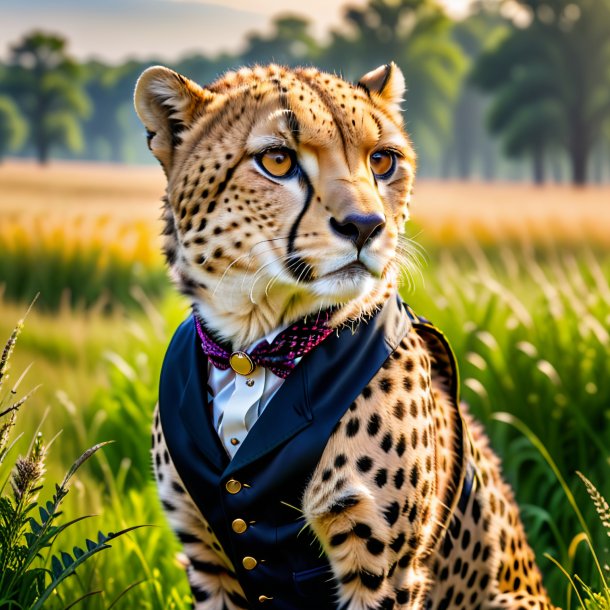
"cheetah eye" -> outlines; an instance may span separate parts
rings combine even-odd
[[[390,150],[383,150],[373,153],[370,157],[370,167],[376,179],[387,179],[393,174],[396,166],[396,153]]]
[[[295,153],[289,149],[281,148],[267,150],[257,155],[256,159],[260,167],[268,174],[273,177],[280,178],[286,178],[292,176],[297,166]]]

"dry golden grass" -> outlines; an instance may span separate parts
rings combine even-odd
[[[421,229],[422,240],[448,243],[473,238],[486,243],[507,239],[531,239],[537,242],[555,241],[610,245],[610,186],[595,186],[579,189],[566,185],[551,185],[540,188],[525,184],[417,181],[412,207],[413,224]],[[30,162],[10,161],[0,166],[0,219],[5,226],[8,222],[30,226],[33,219],[39,226],[92,223],[94,227],[104,226],[105,238],[121,240],[132,226],[149,227],[151,236],[159,234],[159,202],[164,189],[164,176],[160,167],[123,166],[99,164],[56,162],[43,169]]]
[[[32,162],[18,161],[8,161],[0,166],[0,213],[4,217],[19,217],[25,214],[57,215],[61,218],[85,216],[109,216],[117,220],[145,220],[154,222],[158,215],[159,202],[164,186],[164,177],[160,167],[153,166],[147,167],[69,162],[57,162],[42,168]]]
[[[60,247],[67,258],[71,252],[85,248],[96,248],[104,255],[99,261],[100,266],[104,266],[104,258],[118,257],[148,266],[159,264],[161,260],[158,238],[161,226],[159,220],[160,198],[163,192],[163,173],[155,167],[133,167],[76,163],[58,163],[42,168],[30,162],[13,162],[0,166],[0,242],[11,245],[11,250],[26,249],[35,244],[45,248]]]
[[[529,239],[536,242],[547,243],[555,241],[576,243],[581,242],[610,247],[610,186],[594,186],[578,189],[568,185],[552,185],[537,187],[529,184],[421,181],[416,184],[412,208],[412,220],[422,227],[423,236],[439,241],[465,240],[474,237],[477,241],[492,242],[510,239]]]

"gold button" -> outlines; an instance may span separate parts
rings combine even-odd
[[[225,486],[227,491],[232,494],[236,494],[241,491],[242,485],[239,481],[238,481],[234,479],[231,479],[227,481]]]
[[[246,523],[243,519],[235,519],[232,523],[232,528],[235,533],[240,534],[244,533],[248,527]]]
[[[230,441],[233,446],[234,446],[238,445],[240,441],[239,440],[238,438],[232,437]]]
[[[273,598],[265,595],[260,595],[258,599],[259,603],[264,603],[264,602],[273,600]]]
[[[251,570],[255,568],[257,564],[258,563],[256,559],[250,556],[245,556],[242,560],[243,567],[247,570]]]
[[[238,352],[233,352],[230,356],[229,361],[231,368],[237,373],[241,375],[248,375],[253,372],[255,368],[255,364],[247,353],[240,351],[236,351]]]

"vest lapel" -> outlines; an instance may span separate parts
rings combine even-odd
[[[217,434],[212,425],[209,410],[206,379],[207,375],[207,364],[206,359],[201,350],[191,319],[188,319],[187,326],[186,346],[177,352],[181,358],[180,369],[188,371],[188,376],[178,402],[178,409],[184,428],[197,447],[216,468],[219,472],[223,471],[229,460]]]
[[[280,388],[249,432],[224,474],[227,476],[261,458],[289,440],[313,423],[319,424],[331,420],[338,421],[363,388],[373,377],[390,354],[398,345],[410,328],[410,321],[397,298],[391,298],[372,319],[357,326],[354,332],[349,328],[344,328],[338,333],[333,334],[306,355]]]

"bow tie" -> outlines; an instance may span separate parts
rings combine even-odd
[[[279,377],[285,379],[296,366],[295,360],[303,356],[323,341],[333,330],[327,326],[331,313],[329,309],[314,317],[310,316],[290,325],[284,330],[278,334],[271,344],[265,339],[258,343],[250,352],[240,351],[230,352],[214,340],[206,330],[196,315],[194,315],[195,326],[204,352],[212,364],[221,371],[231,368],[238,374],[247,375],[254,371],[256,366],[261,366],[269,370]]]

